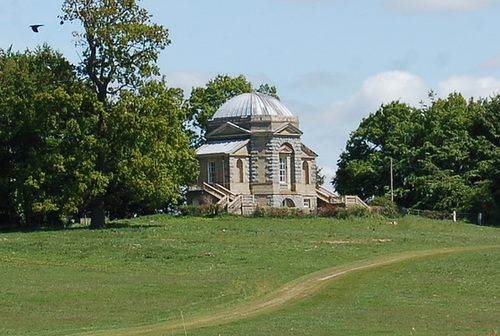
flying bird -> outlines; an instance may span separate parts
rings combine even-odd
[[[40,24],[36,24],[38,25],[30,25],[31,28],[33,32],[37,33],[39,32],[38,28],[44,25]]]

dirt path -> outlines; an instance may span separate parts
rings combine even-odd
[[[347,265],[335,268],[322,270],[297,279],[287,284],[283,287],[260,298],[240,306],[218,312],[208,316],[182,320],[178,322],[168,322],[122,330],[104,332],[96,334],[105,336],[120,335],[126,336],[145,335],[160,335],[178,332],[183,333],[188,330],[204,327],[224,324],[253,316],[278,310],[310,297],[318,293],[326,286],[337,279],[357,272],[376,268],[409,260],[446,254],[496,248],[500,248],[500,246],[475,246],[471,247],[446,248],[402,253]]]

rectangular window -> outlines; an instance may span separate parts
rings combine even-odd
[[[215,162],[208,162],[207,172],[208,178],[208,183],[215,183],[216,177]]]
[[[285,184],[287,183],[287,157],[285,156],[280,156],[279,161],[279,182]]]
[[[310,205],[311,200],[307,198],[306,198],[303,200],[304,208],[310,208],[310,207],[311,203]]]

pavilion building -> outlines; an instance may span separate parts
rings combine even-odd
[[[265,207],[286,207],[299,208],[307,212],[314,212],[318,206],[318,201],[332,204],[341,203],[340,196],[323,188],[316,188],[317,154],[301,141],[302,132],[299,127],[299,121],[282,102],[275,98],[264,94],[253,92],[239,95],[229,100],[220,107],[209,122],[206,134],[206,142],[195,151],[200,164],[200,172],[197,183],[188,188],[188,203],[195,205],[206,203],[219,203],[230,213],[249,214],[253,212],[256,206]]]

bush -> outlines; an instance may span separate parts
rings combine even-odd
[[[200,207],[192,205],[183,205],[178,207],[178,211],[179,211],[181,216],[201,216],[202,214]]]
[[[356,205],[351,207],[346,208],[348,218],[349,217],[367,217],[369,213],[369,209],[366,207]]]
[[[338,208],[337,206],[329,204],[326,205],[328,206],[323,207],[319,207],[317,210],[317,215],[320,217],[335,217],[337,216]]]
[[[396,203],[392,201],[389,197],[377,197],[369,202],[370,209],[371,207],[370,213],[374,215],[380,215],[388,217],[394,217],[399,216],[399,212]]]
[[[221,204],[204,204],[199,206],[201,213],[207,216],[214,217],[220,215],[224,210]]]
[[[280,218],[282,219],[288,217],[289,209],[290,208],[282,207],[276,207],[270,209],[270,216],[273,218]]]
[[[268,217],[269,215],[267,210],[268,209],[263,207],[257,206],[253,214],[254,217]]]
[[[254,212],[253,216],[256,217],[281,218],[279,219],[288,218],[302,218],[306,216],[303,210],[298,208],[278,207],[271,207],[273,208],[265,207],[261,207],[257,206]]]

